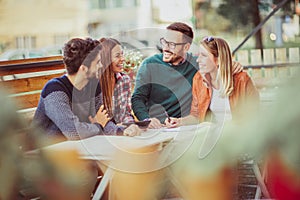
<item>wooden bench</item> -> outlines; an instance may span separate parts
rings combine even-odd
[[[39,101],[41,91],[47,81],[55,77],[59,77],[65,73],[64,65],[62,60],[62,56],[54,56],[52,57],[48,57],[29,59],[9,61],[0,61],[0,88],[3,89],[4,88],[8,93],[8,100],[12,100],[16,102],[18,112],[22,114],[27,119],[31,120]]]

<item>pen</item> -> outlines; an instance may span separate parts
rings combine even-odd
[[[171,119],[166,110],[165,113],[165,114],[167,118],[169,123],[171,122]]]

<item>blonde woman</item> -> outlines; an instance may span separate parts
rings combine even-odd
[[[219,123],[233,119],[238,118],[246,113],[241,110],[242,106],[249,105],[258,105],[259,99],[259,94],[254,85],[251,79],[246,72],[233,73],[233,68],[231,52],[228,43],[223,39],[210,36],[211,37],[205,37],[200,43],[199,55],[197,61],[199,66],[199,70],[195,75],[193,79],[192,100],[190,115],[183,118],[168,118],[165,122],[168,127],[176,127],[182,125],[196,124],[205,121],[211,121]]]

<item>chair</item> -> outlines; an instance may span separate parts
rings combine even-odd
[[[241,193],[248,195],[252,196],[251,197],[247,196],[246,198],[256,199],[261,199],[262,197],[265,199],[270,199],[270,195],[265,183],[266,173],[267,172],[266,168],[267,168],[265,164],[264,164],[260,167],[263,169],[260,169],[259,164],[258,162],[250,158],[239,162],[238,167],[238,184],[239,191],[238,192],[241,196]],[[244,198],[246,197],[238,197],[240,198]]]

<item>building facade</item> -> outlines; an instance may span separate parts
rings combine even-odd
[[[0,3],[0,50],[15,49],[20,49],[24,48],[28,49],[33,48],[39,48],[54,45],[62,45],[68,38],[76,36],[87,36],[88,18],[88,3],[84,0],[1,0]]]

